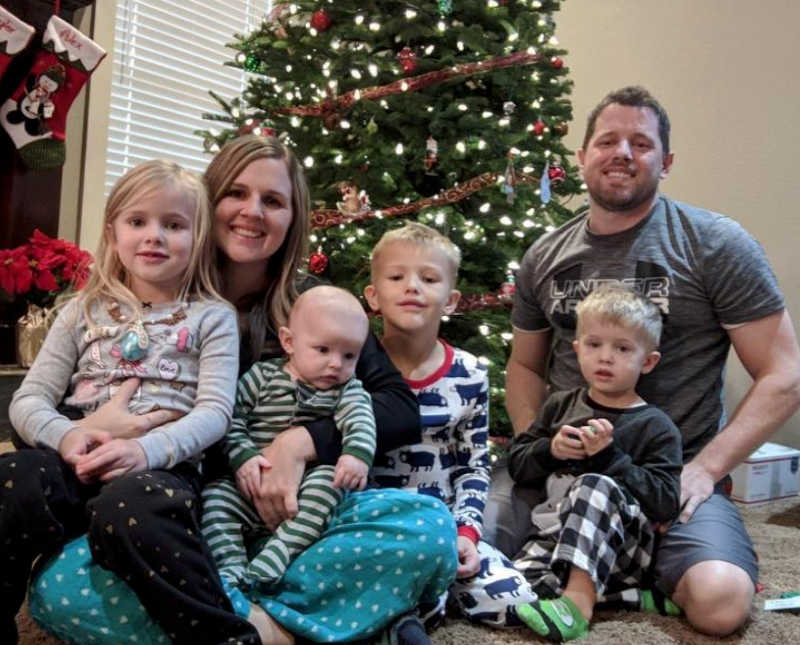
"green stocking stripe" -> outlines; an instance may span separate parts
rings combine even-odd
[[[682,611],[679,607],[661,592],[656,589],[651,590],[646,590],[642,591],[641,605],[643,610],[648,612],[657,613],[667,616],[676,616],[681,615]]]

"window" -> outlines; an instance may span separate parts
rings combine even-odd
[[[244,72],[222,64],[233,59],[234,51],[224,45],[233,41],[235,33],[244,34],[255,29],[268,12],[270,0],[117,0],[113,65],[105,182],[106,193],[122,174],[140,162],[155,158],[170,159],[191,170],[202,173],[209,159],[195,130],[208,128],[210,122],[202,120],[202,113],[219,111],[218,103],[207,93],[212,90],[225,99],[240,95],[247,84]]]

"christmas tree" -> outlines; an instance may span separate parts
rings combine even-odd
[[[564,204],[580,190],[580,181],[561,140],[571,119],[570,84],[554,32],[553,14],[561,4],[555,0],[417,0],[408,2],[351,0],[300,0],[277,4],[258,30],[248,35],[236,35],[234,64],[252,74],[245,93],[231,100],[217,96],[223,113],[206,116],[221,125],[201,133],[210,153],[230,138],[247,132],[276,134],[294,147],[305,166],[312,194],[312,250],[308,269],[360,295],[369,280],[369,252],[385,230],[412,218],[439,229],[461,248],[463,256],[458,287],[463,295],[458,312],[443,322],[441,335],[452,344],[474,353],[490,366],[493,435],[511,435],[504,407],[504,372],[511,336],[509,313],[517,261],[535,238],[573,215]]]

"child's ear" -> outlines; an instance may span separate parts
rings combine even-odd
[[[461,295],[460,291],[453,289],[450,293],[448,300],[444,308],[444,313],[449,315],[454,312],[458,303],[460,299]]]
[[[379,306],[375,287],[371,283],[364,288],[364,296],[372,311],[379,312]]]
[[[285,326],[281,326],[278,331],[278,335],[280,344],[285,353],[290,356],[293,352],[293,347],[292,340],[293,342],[292,334],[291,330]]]
[[[578,354],[579,342],[576,338],[572,341],[572,345],[573,351],[577,354]]]
[[[655,367],[659,361],[661,356],[660,352],[656,351],[651,351],[646,357],[641,369],[641,374],[646,374],[652,371]]]

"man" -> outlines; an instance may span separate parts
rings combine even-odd
[[[674,163],[669,146],[670,121],[661,105],[643,88],[629,87],[610,94],[591,112],[578,162],[589,191],[589,211],[536,241],[524,256],[519,273],[512,320],[514,327],[513,350],[507,366],[507,408],[516,434],[525,431],[534,420],[548,391],[569,389],[583,384],[572,349],[576,304],[599,283],[625,283],[661,306],[664,322],[660,364],[640,381],[637,391],[646,400],[666,411],[681,430],[684,446],[680,519],[665,531],[655,559],[655,586],[682,608],[691,624],[701,632],[721,636],[736,630],[748,617],[758,571],[754,551],[736,509],[721,489],[728,472],[773,433],[800,406],[800,351],[778,285],[760,246],[734,220],[659,196],[657,187]],[[727,420],[723,405],[723,368],[731,343],[754,382],[731,418]],[[525,539],[523,495],[516,489],[511,493],[516,520],[499,506],[493,512],[498,514],[498,547],[512,548],[504,536]],[[510,493],[501,483],[493,499]]]

